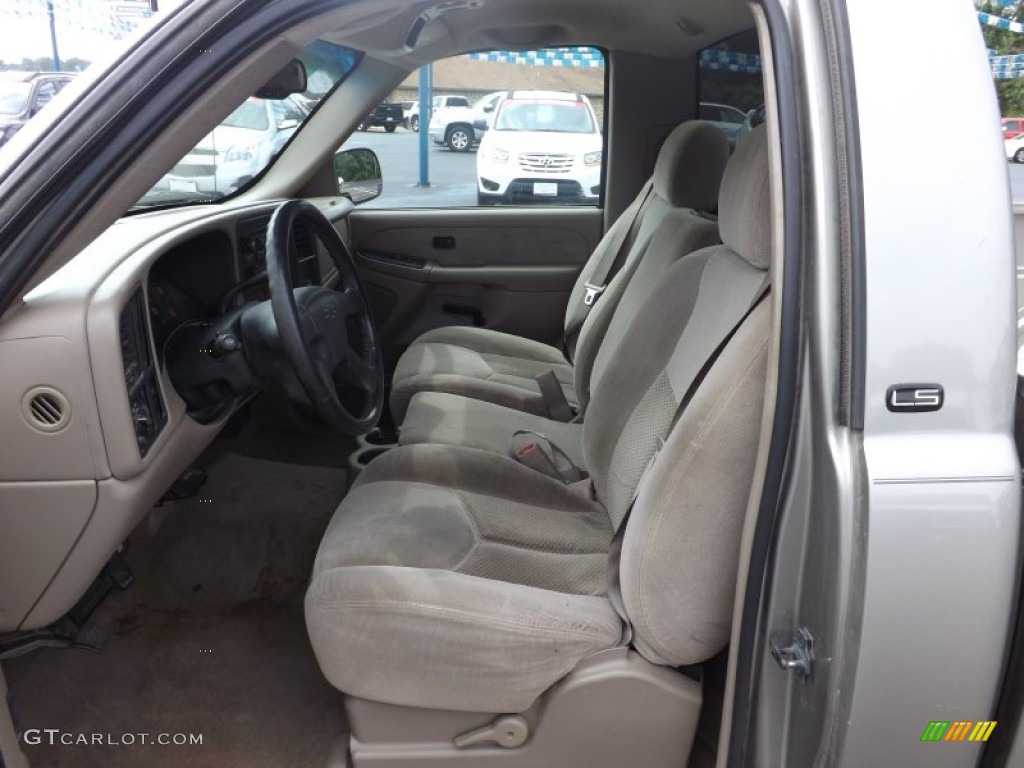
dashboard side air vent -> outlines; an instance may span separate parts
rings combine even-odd
[[[71,414],[71,407],[66,397],[55,389],[48,387],[35,387],[26,394],[23,401],[23,410],[29,424],[38,430],[45,432],[57,432],[63,429],[69,423]]]
[[[146,318],[146,303],[143,291],[140,285],[128,300],[120,315],[119,328],[125,380],[131,412],[131,416],[140,455],[144,458],[167,421],[167,414],[161,395],[156,364]]]

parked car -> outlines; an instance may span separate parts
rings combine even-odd
[[[386,101],[377,105],[359,125],[359,130],[365,131],[372,127],[383,127],[387,133],[393,133],[398,127],[404,123],[404,110],[400,103]]]
[[[597,119],[588,98],[578,93],[547,91],[516,91],[505,95],[498,105],[490,128],[483,136],[477,156],[478,201],[482,204],[506,203],[579,203],[596,202],[600,197],[603,142]]]
[[[429,124],[429,135],[433,143],[446,146],[453,152],[468,152],[474,145],[478,144],[486,131],[487,119],[506,95],[508,91],[499,91],[490,93],[480,98],[471,106],[465,97],[448,97],[446,102],[436,105]]]
[[[725,133],[731,147],[734,148],[752,130],[751,116],[736,108],[728,105],[705,102],[699,104],[699,117],[714,124]]]
[[[178,162],[160,182],[154,191],[191,191],[219,196],[231,193],[252,179],[284,145],[308,113],[300,102],[292,96],[281,100],[250,98],[235,110]]]
[[[419,105],[418,100],[407,100],[401,102],[403,114],[403,126],[408,130],[413,130],[411,126],[412,122],[411,117],[416,116],[416,130],[418,130],[418,121]]]
[[[68,73],[41,72],[0,71],[0,147],[30,119],[46,106],[49,102],[74,76]]]
[[[1024,132],[1024,117],[1004,117],[1001,122],[1004,139],[1010,139]]]
[[[1019,133],[1010,138],[1004,138],[1004,146],[1007,159],[1017,163],[1024,163],[1024,133]]]

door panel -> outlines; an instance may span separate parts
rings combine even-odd
[[[565,208],[551,209],[503,208],[495,209],[354,210],[348,221],[360,271],[375,310],[386,357],[392,361],[420,334],[432,328],[450,325],[474,325],[552,343],[560,336],[568,297],[578,274],[601,238],[603,211],[597,208]]]

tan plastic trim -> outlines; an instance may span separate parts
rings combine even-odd
[[[408,708],[351,698],[346,699],[346,709],[352,734],[350,744],[353,768],[381,768],[497,766],[504,768],[555,768],[561,766],[586,766],[590,768],[686,765],[697,727],[702,701],[701,684],[671,668],[654,665],[626,648],[616,648],[596,654],[580,663],[576,669],[542,696],[527,712],[501,715]],[[503,747],[476,739],[494,725],[494,739],[522,746]],[[502,726],[512,725],[515,733],[509,735]],[[528,730],[523,743],[521,729]]]

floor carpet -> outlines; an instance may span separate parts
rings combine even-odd
[[[336,736],[345,730],[340,694],[325,682],[308,642],[302,612],[302,598],[320,538],[347,487],[345,471],[336,467],[298,465],[225,451],[223,442],[200,460],[210,478],[197,497],[160,506],[133,534],[125,556],[137,578],[130,591],[113,593],[93,619],[111,633],[103,652],[44,649],[3,663],[22,729],[56,728],[71,734],[202,734],[202,746],[83,746],[23,745],[33,766],[68,768],[204,768],[321,767]]]
[[[117,741],[125,734],[200,734],[202,745],[186,746],[138,744],[112,746],[23,744],[23,749],[34,768],[229,768],[281,768],[286,766],[321,768],[333,740],[345,729],[340,695],[325,682],[309,648],[301,613],[294,609],[249,608],[222,615],[159,614],[142,610],[144,624],[122,635],[114,636],[102,653],[79,650],[42,650],[4,664],[15,700],[20,729],[56,729],[69,734],[109,734]]]

